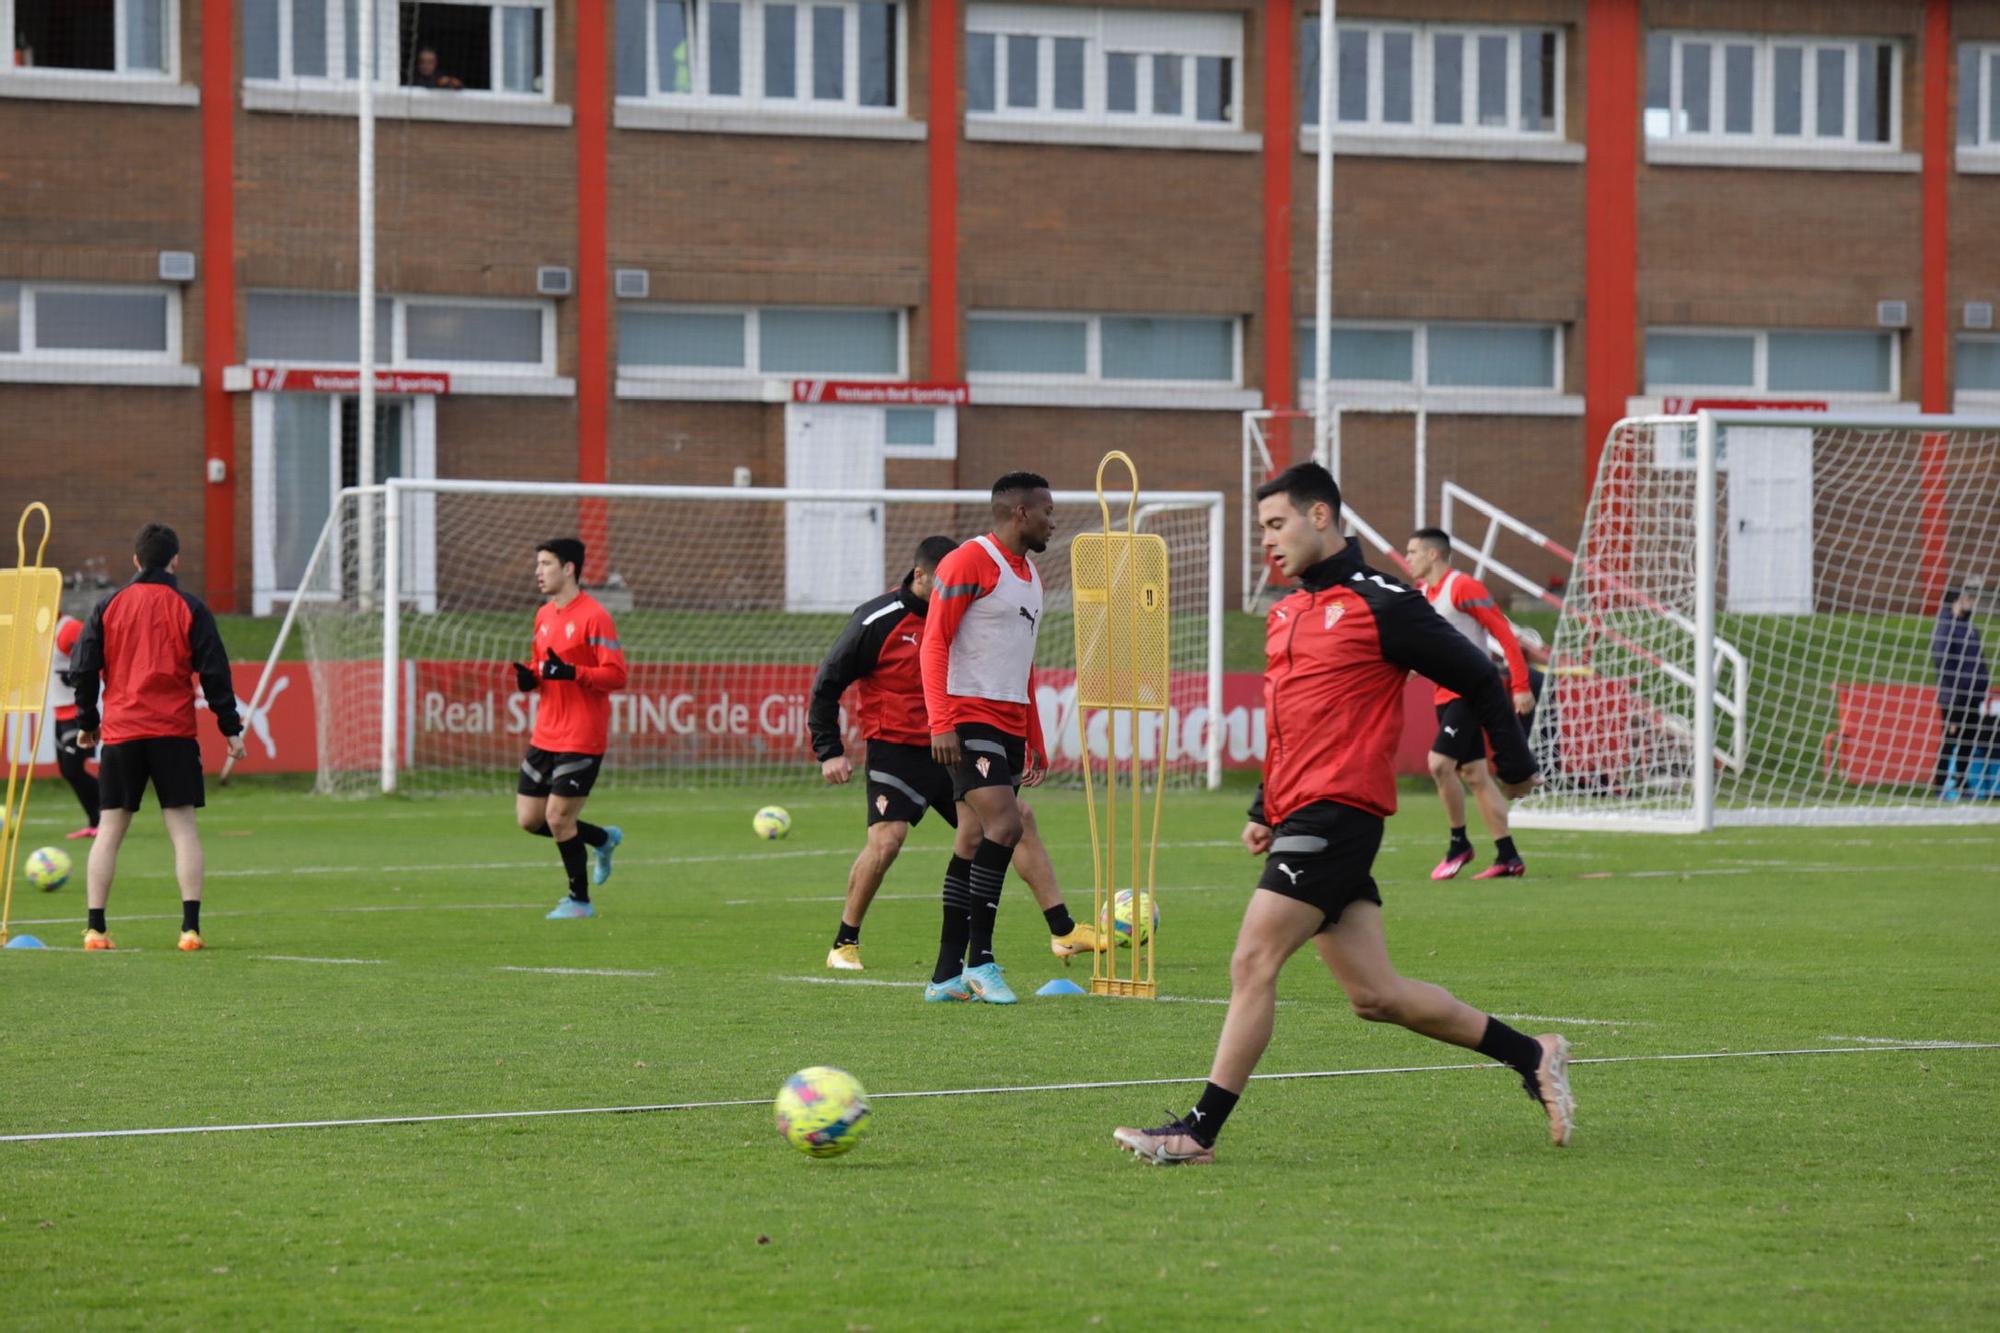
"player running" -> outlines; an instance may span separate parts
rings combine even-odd
[[[959,826],[951,773],[933,759],[920,662],[924,623],[938,566],[958,545],[951,537],[933,536],[919,544],[913,568],[897,588],[858,606],[814,677],[807,727],[825,781],[839,786],[854,775],[841,736],[839,704],[849,685],[857,686],[857,715],[867,743],[866,762],[867,840],[850,870],[841,922],[826,965],[835,970],[863,970],[859,952],[861,923],[878,888],[911,831],[931,807],[956,830]],[[1062,959],[1104,947],[1094,926],[1072,921],[1028,805],[1021,802],[1022,835],[1012,863],[1033,892],[1051,931],[1051,951]],[[976,854],[976,838],[955,851],[967,859]]]
[[[957,835],[943,885],[943,915],[938,958],[924,998],[929,1002],[978,1000],[996,1005],[1017,1002],[993,953],[993,931],[1004,878],[1025,828],[1017,788],[1038,785],[1047,761],[1031,681],[1042,603],[1042,581],[1028,553],[1045,551],[1054,529],[1054,503],[1046,478],[1024,471],[1001,477],[992,487],[993,530],[960,546],[940,562],[922,644],[921,667],[933,758],[950,771],[958,810]]]
[[[517,793],[517,822],[524,831],[556,840],[569,892],[546,917],[553,921],[595,916],[589,888],[603,885],[611,876],[613,854],[624,838],[620,827],[585,823],[578,818],[600,772],[608,738],[612,694],[627,683],[627,668],[611,615],[578,584],[585,559],[585,545],[576,538],[555,538],[536,547],[535,584],[550,600],[537,612],[529,664],[511,663],[520,692],[540,691],[530,743],[521,764]]]
[[[97,837],[101,807],[98,780],[86,767],[95,754],[77,745],[76,739],[80,730],[71,673],[76,649],[85,625],[75,617],[64,615],[57,624],[48,699],[53,710],[55,747],[58,769],[75,794],[86,815],[86,824],[64,836],[71,840]]]
[[[1145,1162],[1160,1165],[1212,1163],[1214,1143],[1272,1037],[1278,972],[1309,939],[1363,1020],[1395,1023],[1439,1041],[1475,1050],[1517,1070],[1530,1097],[1545,1109],[1554,1144],[1568,1142],[1574,1111],[1567,1080],[1568,1043],[1559,1035],[1530,1037],[1464,1003],[1440,987],[1398,975],[1389,959],[1372,865],[1397,796],[1392,758],[1400,735],[1405,674],[1412,669],[1463,694],[1495,741],[1502,786],[1512,796],[1531,789],[1537,768],[1509,704],[1506,689],[1488,659],[1429,610],[1420,595],[1364,565],[1356,543],[1340,535],[1340,491],[1326,468],[1308,462],[1290,468],[1257,490],[1262,546],[1300,586],[1273,607],[1267,620],[1266,771],[1241,839],[1250,853],[1269,857],[1243,918],[1231,964],[1232,996],[1206,1087],[1189,1113],[1153,1129],[1116,1128],[1113,1139]]]
[[[1429,875],[1433,882],[1452,879],[1473,859],[1474,849],[1466,834],[1466,793],[1470,791],[1497,846],[1495,863],[1473,876],[1477,880],[1523,876],[1526,869],[1510,834],[1507,799],[1493,780],[1487,761],[1487,736],[1470,704],[1457,692],[1440,683],[1434,697],[1439,726],[1427,760],[1449,820],[1450,840],[1445,856]],[[1405,554],[1409,570],[1435,611],[1477,647],[1496,644],[1505,659],[1512,704],[1525,733],[1541,688],[1541,677],[1528,664],[1511,622],[1500,613],[1490,592],[1480,581],[1450,567],[1450,535],[1437,528],[1422,528],[1409,537]]]

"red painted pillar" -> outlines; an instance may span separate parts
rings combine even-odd
[[[1291,270],[1294,172],[1296,157],[1296,26],[1294,0],[1268,0],[1264,12],[1263,205],[1264,404],[1267,408],[1284,409],[1292,405],[1297,376],[1293,361],[1292,274]],[[1289,465],[1289,434],[1283,441],[1288,456],[1272,460],[1279,469]]]
[[[611,388],[608,235],[608,139],[610,98],[606,0],[582,0],[577,7],[575,101],[577,172],[577,309],[578,481],[599,484],[608,480],[608,420]],[[605,502],[596,499],[580,506],[580,535],[587,548],[585,578],[594,582],[603,578],[607,560],[608,517]]]
[[[1621,418],[1636,387],[1637,298],[1636,174],[1642,80],[1640,56],[1641,30],[1638,0],[1592,0],[1587,13],[1585,37],[1586,119],[1585,205],[1586,210],[1585,417],[1586,441],[1586,494],[1595,477],[1607,432]]]
[[[959,336],[958,251],[958,195],[957,148],[960,134],[959,79],[961,60],[959,5],[956,0],[934,0],[926,6],[929,51],[928,168],[930,334],[928,379],[940,382],[956,382],[963,378]]]
[[[228,612],[236,610],[236,453],[233,403],[223,384],[225,368],[232,362],[236,348],[233,180],[233,119],[235,100],[233,57],[233,0],[203,0],[201,11],[202,268],[203,310],[202,391],[206,463],[222,465],[223,480],[204,480],[204,598],[214,611]]]
[[[1922,202],[1921,242],[1922,294],[1919,339],[1922,410],[1928,414],[1950,411],[1946,362],[1950,345],[1948,187],[1952,169],[1953,137],[1948,97],[1956,65],[1951,53],[1951,0],[1926,0],[1923,31]],[[1935,613],[1947,583],[1948,513],[1947,436],[1927,435],[1923,440],[1920,460],[1923,611]]]

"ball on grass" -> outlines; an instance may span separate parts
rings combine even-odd
[[[760,808],[753,817],[753,829],[758,837],[769,840],[778,840],[787,837],[791,828],[791,817],[784,808],[773,805]]]

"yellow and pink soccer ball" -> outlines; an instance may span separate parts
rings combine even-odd
[[[1099,920],[1100,934],[1115,934],[1117,947],[1130,948],[1133,941],[1134,915],[1134,894],[1132,889],[1117,890],[1113,902],[1112,919],[1109,923]],[[1145,895],[1149,909],[1150,921],[1141,921],[1138,936],[1139,943],[1146,943],[1159,926],[1159,908],[1156,894],[1149,892]]]
[[[863,1088],[851,1074],[835,1067],[815,1066],[800,1071],[785,1081],[775,1100],[775,1118],[779,1133],[793,1148],[813,1158],[836,1157],[851,1150],[868,1124],[871,1112]]]
[[[760,808],[753,817],[753,830],[759,838],[769,840],[779,840],[788,836],[792,822],[788,811],[782,807],[771,805]]]
[[[49,892],[57,891],[67,882],[72,870],[71,857],[63,850],[52,847],[44,847],[32,851],[26,859],[23,869],[27,882],[35,888]]]

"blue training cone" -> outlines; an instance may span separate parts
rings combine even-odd
[[[41,949],[46,947],[40,939],[31,935],[20,935],[10,938],[4,947],[11,949]]]
[[[1065,996],[1087,994],[1085,990],[1074,982],[1064,978],[1056,978],[1046,983],[1035,992],[1037,996]]]

